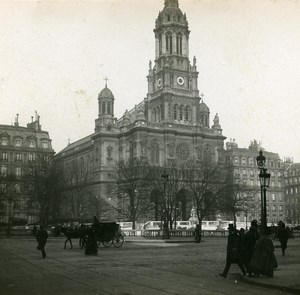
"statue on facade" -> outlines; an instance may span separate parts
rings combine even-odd
[[[193,66],[196,66],[196,56],[194,56],[193,59]]]
[[[213,120],[213,121],[215,125],[219,124],[219,117],[217,112]]]

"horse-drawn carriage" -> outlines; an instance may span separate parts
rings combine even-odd
[[[112,245],[117,248],[121,247],[122,246],[124,242],[124,238],[121,232],[119,224],[118,224],[114,222],[99,222],[99,223],[96,227],[96,238],[99,246],[101,242],[105,247],[109,247]]]
[[[124,238],[121,232],[119,225],[115,222],[98,222],[95,224],[82,224],[78,227],[60,227],[59,231],[63,233],[67,237],[64,248],[66,248],[66,243],[69,241],[72,249],[73,248],[72,239],[79,238],[79,244],[81,248],[85,248],[89,237],[93,236],[93,240],[95,238],[97,242],[98,248],[102,242],[105,247],[109,247],[112,245],[117,248],[121,247],[124,242]]]

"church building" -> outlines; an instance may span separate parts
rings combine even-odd
[[[114,112],[115,103],[122,99],[114,96],[112,91],[105,85],[98,96],[98,116],[95,121],[94,131],[89,135],[75,142],[71,143],[56,155],[66,171],[72,167],[83,167],[87,172],[89,181],[85,182],[94,196],[110,202],[106,194],[106,184],[114,180],[111,176],[116,161],[133,157],[146,157],[151,165],[166,166],[175,159],[186,160],[193,158],[200,160],[207,157],[216,162],[224,158],[224,139],[218,115],[217,113],[212,120],[209,108],[199,94],[198,81],[197,61],[195,56],[190,61],[189,48],[189,38],[190,32],[186,15],[180,10],[178,0],[165,0],[163,10],[159,13],[155,23],[154,33],[155,51],[154,60],[149,62],[149,69],[147,75],[148,92],[145,99],[131,109],[125,111],[121,118],[116,118]]]

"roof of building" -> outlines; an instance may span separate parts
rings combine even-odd
[[[81,146],[81,147],[85,144],[90,144],[92,142],[91,137],[93,135],[89,135],[85,137],[74,142],[68,144],[64,149],[59,152],[60,153],[69,151],[77,147]]]

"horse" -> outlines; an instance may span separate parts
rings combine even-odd
[[[85,247],[86,245],[87,233],[87,229],[83,226],[79,226],[81,227],[74,227],[76,228],[68,227],[60,227],[60,232],[61,232],[65,235],[66,239],[64,245],[64,249],[66,249],[66,245],[68,241],[69,242],[72,250],[73,246],[72,241],[72,239],[78,239],[79,237],[79,245],[81,249]]]

